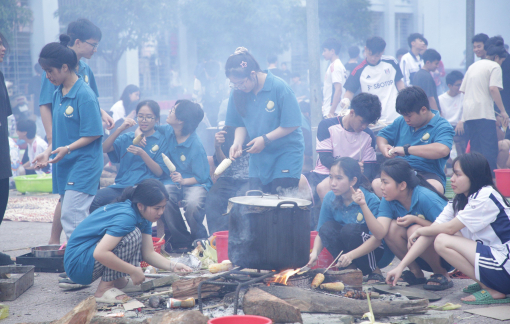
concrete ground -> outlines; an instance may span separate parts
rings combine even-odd
[[[93,294],[97,286],[97,282],[89,287],[78,291],[64,292],[58,287],[58,274],[52,273],[36,273],[34,285],[14,301],[2,302],[10,307],[10,313],[9,317],[1,321],[2,324],[52,321],[60,318],[80,302]],[[46,244],[49,238],[51,224],[47,223],[21,222],[4,221],[0,227],[0,250],[12,256],[18,256],[30,252],[29,247]],[[443,312],[443,315],[452,314],[451,320],[446,322],[440,321],[426,320],[422,323],[474,323],[478,324],[499,323],[504,322],[462,312],[462,310],[483,307],[462,304],[459,299],[467,294],[462,293],[462,289],[473,281],[456,279],[454,288],[437,293],[444,298],[433,304],[442,305],[449,302],[463,305],[460,310]],[[339,323],[338,315],[327,315],[307,314],[303,316],[304,323]],[[390,318],[391,322],[403,322],[405,318]]]

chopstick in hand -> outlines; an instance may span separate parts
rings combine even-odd
[[[330,268],[336,263],[339,258],[343,253],[343,250],[342,250],[332,263],[329,265],[323,273],[328,272],[326,271],[330,269],[328,268]]]

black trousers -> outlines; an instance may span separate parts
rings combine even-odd
[[[266,193],[273,194],[277,194],[285,196],[289,196],[289,193],[286,194],[287,190],[297,190],[299,185],[299,178],[277,178],[265,185],[263,185],[259,178],[250,178],[250,190],[260,190]]]
[[[495,120],[481,119],[469,120],[465,122],[465,128],[467,139],[470,143],[471,152],[478,152],[485,156],[488,161],[494,178],[494,170],[497,169],[497,158],[499,151]]]
[[[209,232],[210,235],[219,231],[227,231],[228,229],[229,220],[228,215],[223,215],[227,212],[228,200],[233,197],[240,196],[244,196],[249,187],[249,183],[248,179],[244,180],[236,179],[229,177],[219,177],[208,193],[205,204],[205,210]]]
[[[9,191],[9,178],[3,178],[5,179],[0,179],[0,225],[2,222],[6,209],[8,201]],[[8,265],[13,264],[15,263],[11,260],[9,255],[0,252],[0,266],[3,265]]]
[[[342,250],[344,254],[357,248],[370,238],[369,230],[366,224],[349,224],[343,225],[335,221],[328,221],[322,225],[319,231],[319,235],[324,246],[335,258]],[[381,245],[373,251],[359,258],[353,260],[353,264],[366,275],[372,273],[377,267],[377,262],[383,257],[384,250]]]

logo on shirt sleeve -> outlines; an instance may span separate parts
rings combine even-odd
[[[72,106],[68,106],[65,110],[64,115],[69,118],[73,116],[74,108]]]

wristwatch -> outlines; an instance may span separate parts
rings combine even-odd
[[[272,141],[267,138],[266,134],[265,134],[263,135],[262,136],[263,140],[264,138],[264,142],[265,146],[268,146]]]
[[[66,147],[68,151],[67,154],[70,154],[71,152],[70,147],[68,144]]]
[[[403,148],[404,150],[405,156],[409,156],[410,155],[409,150],[409,148],[412,146],[409,144],[405,144],[404,146],[403,144]]]

